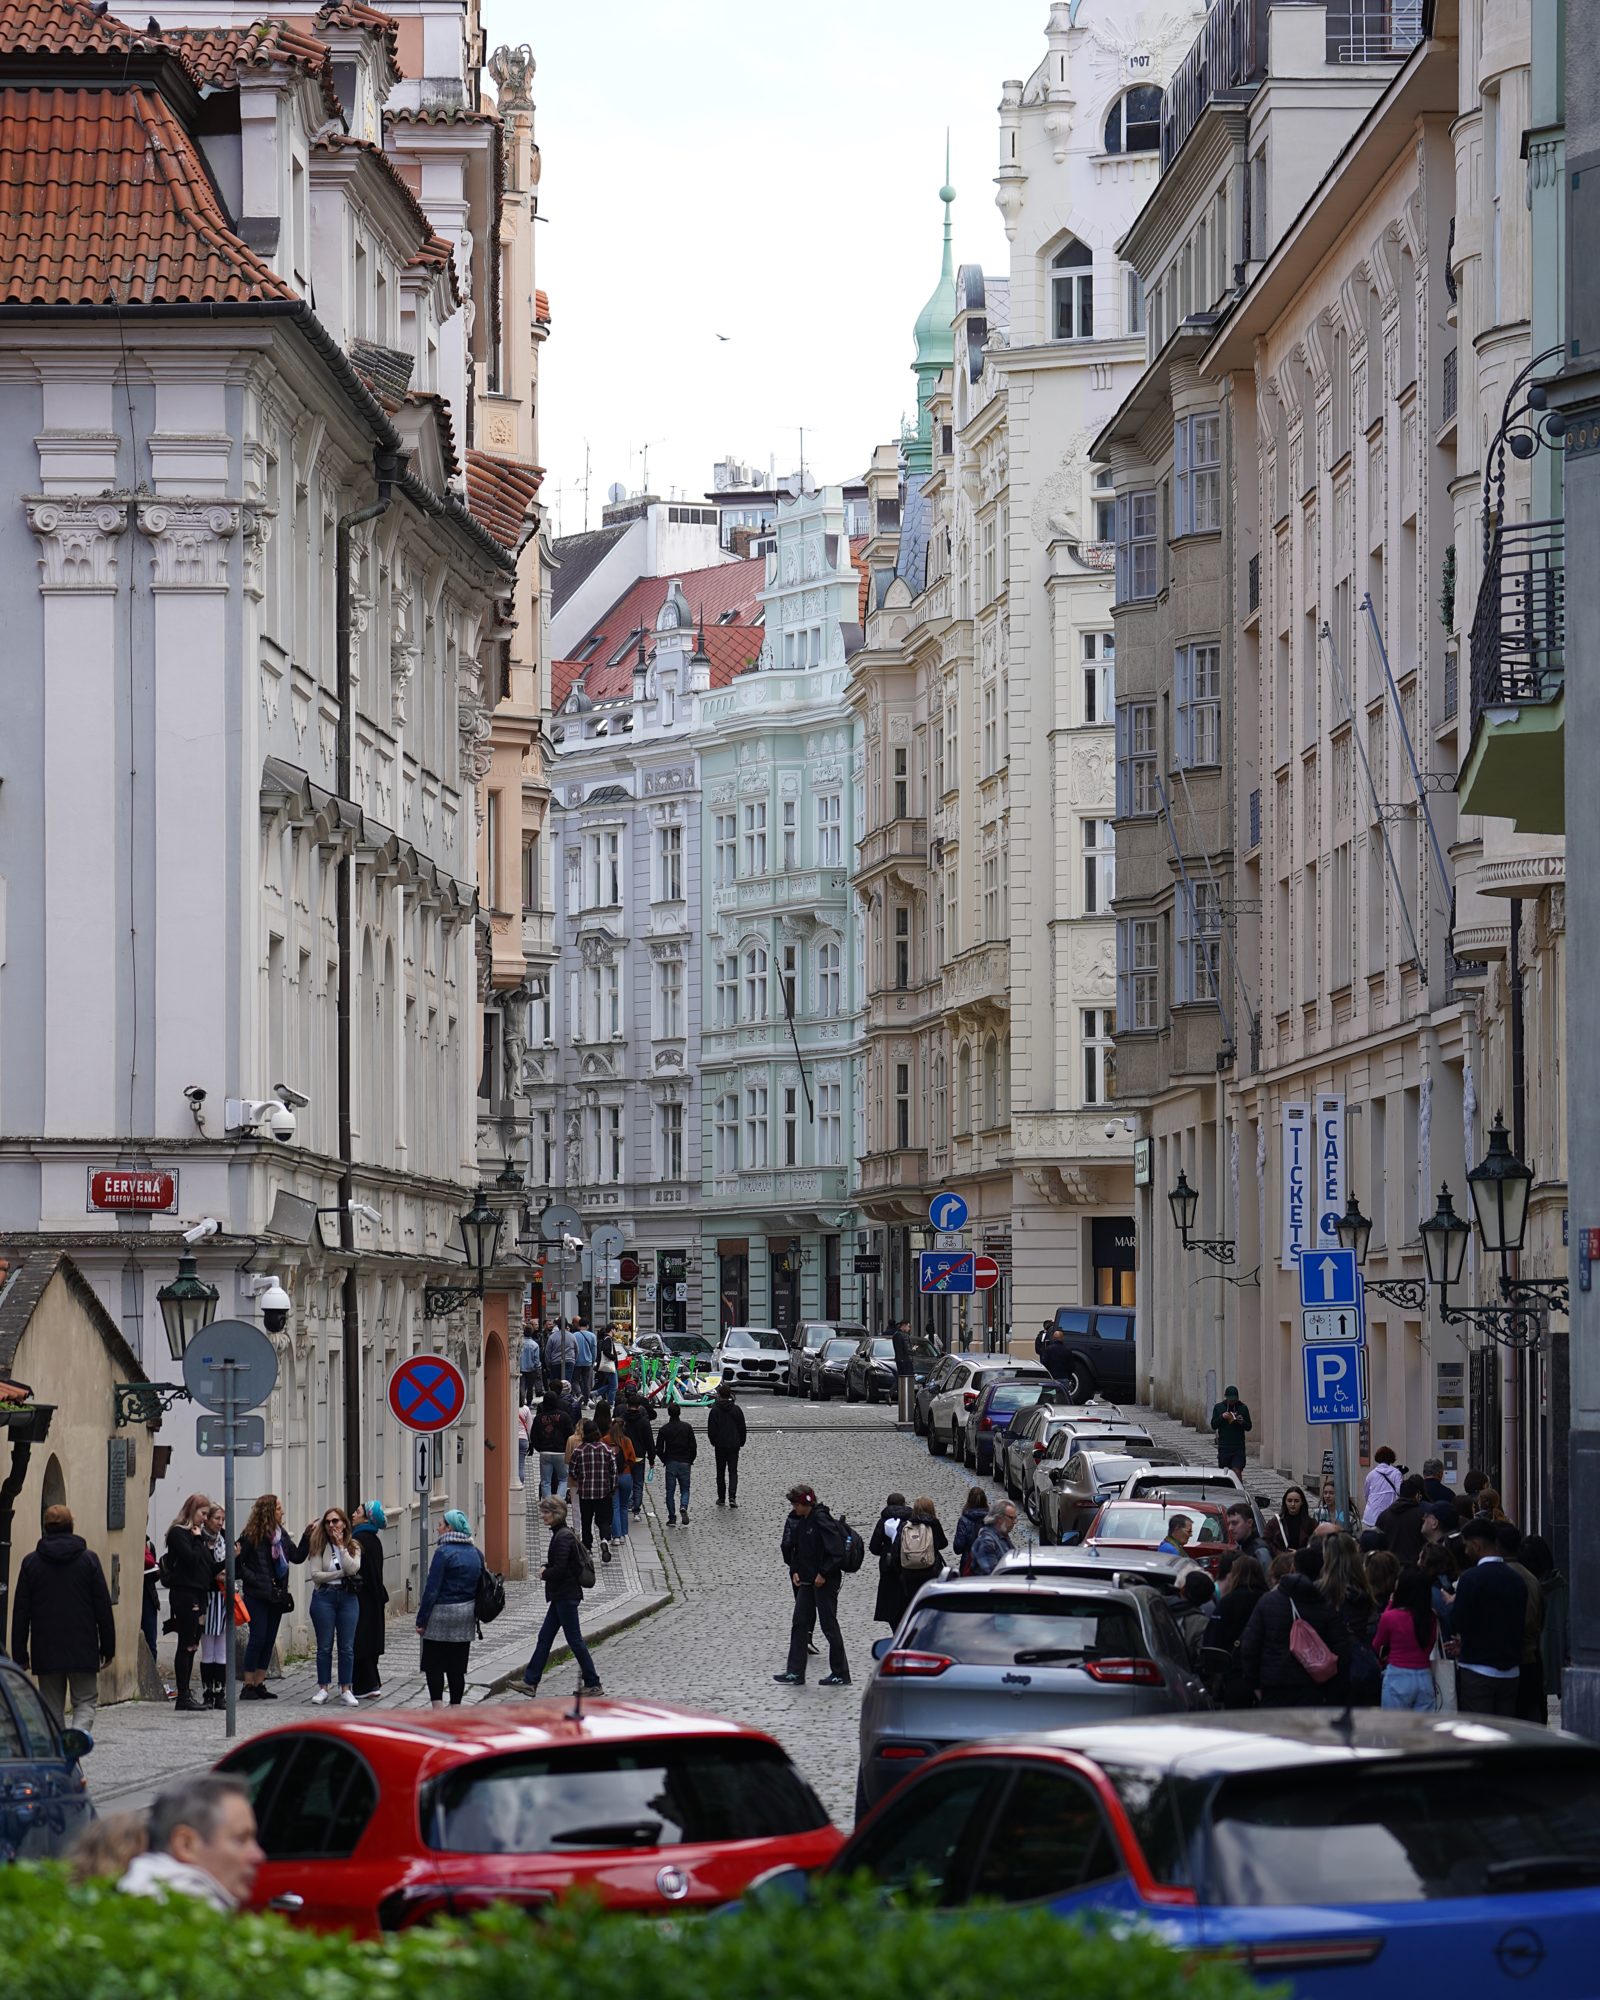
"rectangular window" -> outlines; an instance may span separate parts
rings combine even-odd
[[[999,748],[997,690],[992,680],[983,687],[981,697],[981,741],[984,777],[990,775],[999,767]]]
[[[1175,656],[1175,682],[1177,706],[1176,761],[1178,768],[1220,765],[1220,647],[1213,643],[1178,647]]]
[[[819,1082],[816,1089],[817,1123],[817,1159],[819,1165],[837,1166],[842,1161],[842,1085],[838,1082]]]
[[[715,814],[713,827],[714,883],[715,888],[727,888],[736,881],[737,832],[735,815],[730,812]]]
[[[997,521],[992,513],[979,525],[979,549],[981,600],[985,605],[997,596]]]
[[[524,911],[536,911],[542,908],[542,889],[539,842],[539,835],[535,833],[525,837],[522,848],[522,904]]]
[[[985,941],[995,941],[1000,935],[999,882],[999,858],[996,853],[984,857],[982,865],[982,908],[983,936]]]
[[[818,1012],[825,1018],[837,1018],[842,1010],[842,988],[841,947],[837,942],[827,941],[819,947],[817,956],[818,974]]]
[[[624,1179],[624,1156],[623,1111],[620,1106],[605,1106],[603,1110],[603,1141],[601,1165],[601,1178],[612,1184],[620,1184]]]
[[[1122,602],[1153,598],[1159,587],[1158,513],[1157,494],[1153,488],[1118,496],[1116,504],[1116,601]]]
[[[767,871],[767,805],[763,800],[745,803],[743,810],[743,842],[742,875],[747,878],[764,875]]]
[[[716,959],[715,963],[713,1024],[718,1028],[731,1028],[738,1023],[738,966],[736,957],[729,956]]]
[[[910,1101],[910,1064],[901,1062],[894,1066],[894,1092],[895,1146],[899,1151],[910,1147],[911,1106]]]
[[[825,794],[816,799],[817,841],[817,864],[819,868],[838,868],[842,860],[842,800],[839,794]]]
[[[1082,662],[1084,709],[1083,720],[1086,725],[1105,725],[1113,720],[1115,693],[1115,651],[1114,636],[1111,632],[1095,633],[1082,634]]]
[[[946,917],[948,937],[948,953],[952,957],[960,953],[962,931],[960,906],[958,897],[959,881],[957,864],[952,861],[946,872]]]
[[[618,908],[621,902],[620,881],[620,834],[615,828],[585,831],[582,840],[584,908]]]
[[[798,832],[797,821],[798,805],[796,801],[786,800],[781,803],[781,868],[788,873],[798,868]]]
[[[1160,1027],[1160,920],[1140,918],[1119,921],[1117,935],[1118,957],[1118,1026],[1134,1032],[1154,1030]]]
[[[1099,1008],[1082,1009],[1083,1100],[1086,1105],[1108,1103],[1115,1099],[1114,1031],[1115,1022],[1112,1010]]]
[[[1174,499],[1174,536],[1217,531],[1221,529],[1220,416],[1214,412],[1177,419],[1174,437],[1175,494]]]
[[[783,1090],[783,1109],[782,1164],[792,1167],[799,1163],[798,1090],[793,1086],[785,1086]]]
[[[683,829],[675,824],[657,829],[657,868],[656,901],[677,901],[683,899]]]
[[[683,1035],[683,961],[674,959],[661,962],[657,967],[657,1035],[666,1038],[675,1038]]]
[[[1083,822],[1083,915],[1106,915],[1110,913],[1115,893],[1115,858],[1112,822],[1098,818],[1085,818]]]
[[[897,989],[903,991],[911,985],[911,911],[909,906],[901,905],[895,908],[893,915],[894,937],[894,983]]]
[[[739,1128],[739,1101],[736,1093],[729,1091],[717,1100],[713,1126],[713,1157],[715,1169],[720,1174],[737,1173],[740,1163]]]
[[[893,815],[897,820],[909,816],[909,749],[904,746],[896,746],[893,751]]]
[[[745,951],[743,962],[743,1001],[741,1016],[747,1023],[764,1022],[768,1016],[768,954],[762,946],[752,946]]]
[[[933,746],[932,753],[933,792],[936,799],[942,797],[946,788],[945,735],[942,716],[933,722],[932,735]]]
[[[744,1163],[747,1168],[765,1167],[768,1163],[768,1088],[763,1082],[746,1084],[744,1095],[745,1110],[744,1127]]]
[[[1052,278],[1054,338],[1058,340],[1092,339],[1094,331],[1092,270],[1058,274]]]
[[[1176,903],[1176,934],[1175,999],[1181,1002],[1215,1003],[1221,995],[1221,914],[1219,885],[1208,879],[1194,880],[1187,888],[1180,881]]]
[[[945,892],[942,879],[936,884],[933,894],[933,964],[935,973],[943,967],[946,954],[946,935]]]
[[[1143,283],[1137,271],[1130,268],[1126,274],[1126,321],[1125,332],[1129,335],[1138,335],[1145,331],[1145,304]]]
[[[781,952],[781,968],[782,990],[787,1016],[792,1019],[798,1013],[798,945],[785,944]]]
[[[952,690],[945,711],[945,727],[947,770],[947,789],[956,790],[960,783],[958,711],[955,694]]]
[[[1116,710],[1117,744],[1117,811],[1119,817],[1152,815],[1158,810],[1156,705],[1152,702],[1120,703]]]
[[[684,1178],[683,1106],[675,1101],[658,1105],[657,1118],[657,1173],[662,1180],[675,1181]]]

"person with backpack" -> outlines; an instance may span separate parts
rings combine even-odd
[[[452,1509],[443,1515],[416,1622],[416,1630],[422,1641],[421,1665],[433,1709],[443,1706],[447,1680],[450,1706],[462,1705],[471,1644],[476,1634],[478,1590],[487,1565],[472,1540],[470,1523],[463,1512]]]
[[[956,1556],[959,1573],[966,1576],[972,1573],[971,1551],[979,1533],[986,1523],[991,1503],[985,1488],[973,1486],[969,1490],[956,1526],[952,1552]]]
[[[1395,1452],[1389,1446],[1379,1446],[1373,1455],[1374,1463],[1366,1478],[1363,1497],[1362,1526],[1368,1528],[1377,1528],[1380,1516],[1399,1500],[1404,1473],[1397,1465]]]
[[[531,1423],[529,1436],[530,1450],[538,1455],[540,1498],[564,1498],[566,1490],[566,1445],[572,1426],[557,1389],[547,1390]]]
[[[716,1505],[737,1507],[738,1473],[739,1456],[747,1437],[746,1418],[735,1401],[733,1383],[721,1381],[707,1419],[707,1436],[715,1456],[717,1494]]]
[[[1256,1693],[1263,1707],[1301,1707],[1343,1705],[1340,1641],[1348,1648],[1348,1634],[1341,1635],[1337,1610],[1316,1587],[1322,1564],[1320,1547],[1314,1543],[1274,1560],[1273,1569],[1282,1561],[1290,1565],[1274,1587],[1261,1594],[1243,1632],[1240,1648],[1240,1678],[1246,1690]]]
[[[569,1526],[566,1503],[552,1497],[541,1502],[540,1512],[549,1538],[542,1572],[547,1609],[533,1651],[524,1671],[522,1685],[524,1692],[536,1696],[557,1632],[563,1633],[582,1676],[582,1693],[599,1694],[604,1691],[582,1633],[579,1611],[584,1592],[595,1585],[595,1571],[589,1554]]]
[[[578,1499],[584,1548],[593,1552],[595,1527],[599,1526],[601,1559],[608,1564],[612,1559],[610,1540],[614,1514],[618,1459],[602,1438],[600,1427],[592,1418],[583,1423],[582,1441],[572,1453],[569,1463],[569,1484]]]
[[[895,1629],[924,1583],[939,1576],[943,1568],[941,1557],[949,1539],[938,1518],[934,1501],[921,1495],[908,1507],[903,1495],[892,1492],[868,1544],[868,1553],[879,1557],[879,1582],[873,1617]]]
[[[791,1510],[784,1527],[780,1549],[795,1593],[786,1669],[772,1677],[778,1683],[797,1687],[805,1683],[808,1640],[814,1625],[819,1623],[829,1646],[829,1672],[819,1684],[825,1686],[848,1686],[852,1680],[838,1618],[839,1583],[853,1555],[856,1568],[865,1552],[860,1539],[846,1523],[836,1521],[809,1486],[797,1485],[786,1494]]]

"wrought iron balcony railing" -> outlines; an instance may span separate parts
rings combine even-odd
[[[1564,561],[1563,522],[1557,520],[1514,523],[1502,526],[1490,545],[1473,621],[1470,641],[1472,721],[1474,731],[1485,710],[1551,702],[1564,682]]]

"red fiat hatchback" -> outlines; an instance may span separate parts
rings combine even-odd
[[[829,1860],[843,1840],[814,1793],[773,1737],[725,1719],[641,1703],[601,1699],[585,1705],[579,1718],[557,1701],[366,1713],[346,1718],[311,1717],[251,1738],[218,1764],[251,1787],[265,1859],[251,1901],[310,1928],[371,1934],[503,1902],[540,1906],[580,1886],[614,1909],[705,1908],[737,1898],[760,1875],[781,1864],[813,1869]]]

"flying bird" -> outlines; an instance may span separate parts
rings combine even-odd
[[[728,342],[732,337],[716,332],[715,337],[721,342]]]

